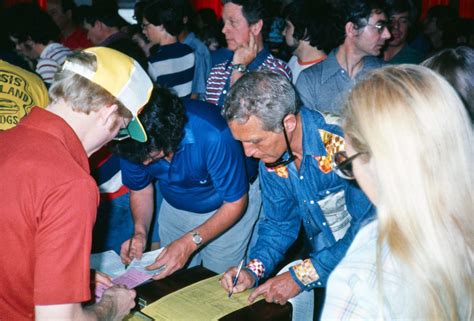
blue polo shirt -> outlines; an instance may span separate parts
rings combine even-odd
[[[241,144],[233,138],[227,124],[220,114],[220,108],[202,101],[190,100],[184,100],[188,121],[185,126],[185,135],[173,157],[171,163],[164,159],[145,165],[121,159],[122,179],[124,184],[133,191],[142,189],[155,180],[158,180],[160,190],[167,202],[177,209],[198,213],[206,213],[218,209],[224,202],[233,202],[241,198],[248,190],[248,181],[245,166],[245,158]]]

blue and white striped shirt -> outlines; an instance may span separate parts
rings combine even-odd
[[[180,97],[186,97],[191,95],[192,91],[192,86],[194,74],[195,56],[192,48],[187,45],[177,42],[172,44],[159,46],[159,49],[148,58],[149,62],[148,72],[153,81],[172,90]]]

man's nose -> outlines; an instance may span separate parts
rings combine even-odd
[[[385,27],[382,33],[382,38],[385,39],[389,39],[391,36],[391,34],[388,28],[389,27]]]
[[[250,143],[245,142],[243,143],[242,143],[244,150],[245,154],[247,157],[251,157],[255,154],[256,148]]]

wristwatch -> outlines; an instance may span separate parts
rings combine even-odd
[[[192,239],[194,243],[198,246],[200,246],[202,242],[202,238],[200,234],[196,231],[191,232],[192,234]]]
[[[243,73],[247,72],[247,66],[243,64],[235,64],[233,65],[232,66],[232,70],[236,70],[241,73]]]

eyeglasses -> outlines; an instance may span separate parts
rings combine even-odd
[[[352,166],[354,159],[360,155],[366,152],[360,152],[355,154],[348,158],[346,151],[341,151],[334,154],[332,161],[332,168],[337,175],[342,178],[350,180],[355,179]]]
[[[387,30],[388,28],[388,23],[385,21],[381,21],[374,24],[367,23],[365,26],[369,26],[373,28],[380,34],[382,34],[386,28]]]
[[[148,27],[148,26],[152,24],[150,23],[142,23],[141,26],[142,29],[144,29]]]
[[[287,159],[283,159],[283,154],[280,158],[280,159],[275,162],[271,163],[265,163],[266,168],[275,168],[281,166],[285,166],[289,164],[294,161],[295,157],[293,153],[292,152],[290,144],[288,138],[285,128],[284,124],[283,127],[283,132],[285,140],[287,147],[288,158]]]
[[[128,129],[128,125],[127,125],[124,117],[122,117],[123,122],[123,126],[119,131],[117,135],[112,139],[116,141],[121,141],[130,137],[130,134]]]
[[[147,164],[153,163],[166,158],[166,154],[163,152],[158,152],[154,151],[156,152],[151,152],[149,153],[147,158],[146,159],[148,163]]]

